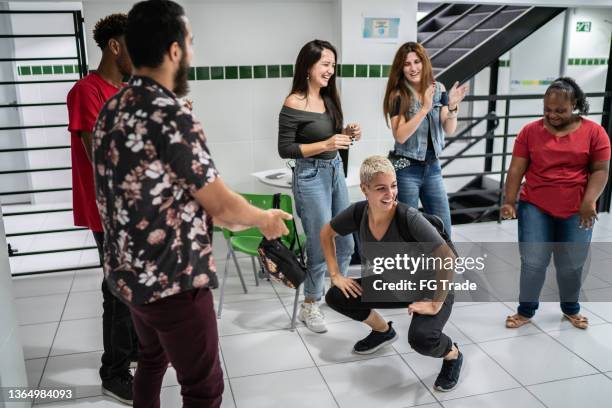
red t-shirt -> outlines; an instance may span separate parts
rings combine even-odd
[[[75,225],[87,227],[95,232],[102,232],[103,230],[96,202],[93,169],[93,165],[88,158],[80,136],[78,132],[92,132],[95,123],[99,112],[106,101],[120,90],[106,81],[96,73],[91,73],[76,83],[67,95],[67,102],[69,121],[68,129],[71,135],[72,183],[73,207],[74,221]]]
[[[550,133],[544,126],[543,119],[528,124],[520,132],[515,141],[513,155],[529,159],[529,163],[525,176],[525,181],[520,195],[520,199],[531,203],[550,215],[561,218],[567,218],[575,214],[579,211],[589,178],[589,163],[597,161],[610,160],[610,140],[604,129],[593,121],[583,118],[580,127],[565,137],[557,137]]]

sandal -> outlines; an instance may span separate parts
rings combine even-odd
[[[512,328],[510,329],[518,328],[526,324],[531,322],[531,320],[517,313],[511,316],[507,316],[505,324],[507,329],[508,328]]]
[[[568,319],[573,326],[580,329],[587,329],[589,325],[588,318],[578,313],[573,315],[563,314],[564,317]]]

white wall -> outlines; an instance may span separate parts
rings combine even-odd
[[[193,2],[182,1],[193,29],[195,52],[192,66],[212,66],[272,64],[293,64],[302,45],[315,38],[336,42],[336,7],[332,1],[320,2],[303,1],[283,2],[270,1]],[[254,172],[284,166],[284,161],[279,158],[277,151],[278,113],[291,85],[291,78],[223,80],[190,81],[191,97],[194,101],[194,112],[203,124],[214,159],[226,182],[239,191],[251,191],[261,188],[250,174]],[[127,12],[132,5],[111,3],[104,4],[87,2],[84,6],[85,23],[88,34],[98,19],[108,14],[120,11]],[[97,65],[100,53],[88,38],[88,53],[90,57],[90,68]]]
[[[400,45],[408,41],[416,41],[416,23],[417,1],[385,0],[374,2],[367,0],[341,0],[341,25],[342,29],[341,58],[343,63],[391,65],[394,56]],[[356,175],[363,159],[374,154],[387,154],[394,144],[392,135],[384,120],[382,107],[387,78],[343,78],[340,81],[345,122],[359,122],[362,128],[362,140],[351,148],[349,158],[349,173]],[[399,40],[391,43],[384,43],[362,38],[363,16],[376,17],[400,17]]]
[[[18,328],[17,317],[13,294],[13,289],[6,242],[4,225],[2,215],[2,209],[0,206],[0,323],[0,388],[5,387],[27,387],[28,383],[26,374],[22,344]],[[9,407],[30,407],[29,403],[10,403]],[[0,399],[0,407],[5,405]]]
[[[14,34],[63,34],[75,32],[71,14],[11,14],[10,18]],[[76,56],[75,37],[61,37],[59,38],[22,38],[14,39],[14,57],[19,58],[36,58],[66,56]],[[15,87],[17,100],[20,103],[65,102],[67,93],[73,83],[22,84]],[[22,125],[27,126],[58,124],[66,124],[68,120],[66,105],[40,107],[28,107],[20,109]],[[70,145],[70,137],[65,127],[40,129],[28,129],[21,132],[26,147]],[[30,151],[25,154],[29,168],[67,167],[71,164],[69,149]],[[20,187],[19,190],[71,187],[70,170],[48,172],[36,172],[28,174],[29,185]],[[45,2],[11,2],[8,7],[13,10],[79,10],[82,4],[74,2],[53,3]],[[71,191],[62,192],[33,194],[30,198],[32,203],[71,202]],[[77,79],[79,75],[69,74],[49,74],[47,75],[17,75],[16,79],[20,81],[33,81],[68,79]],[[27,61],[19,61],[14,65],[18,66],[76,64],[76,60],[62,60],[44,61],[34,59]]]

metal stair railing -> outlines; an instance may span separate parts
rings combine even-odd
[[[504,199],[505,177],[508,170],[508,156],[512,156],[512,152],[508,145],[509,139],[516,137],[516,133],[509,133],[510,120],[519,119],[540,118],[543,114],[510,114],[512,101],[531,100],[542,100],[542,95],[509,95],[467,96],[464,101],[474,101],[485,102],[493,100],[498,101],[505,101],[504,115],[500,115],[494,112],[490,112],[486,115],[481,117],[469,117],[459,118],[459,120],[471,122],[468,126],[447,142],[446,146],[457,140],[472,140],[468,145],[454,154],[440,155],[439,160],[447,160],[440,167],[446,167],[450,162],[461,159],[496,157],[502,158],[499,164],[499,170],[474,172],[443,174],[444,179],[467,177],[481,177],[495,175],[499,175],[500,179],[496,188],[470,188],[447,194],[449,200],[454,198],[478,195],[497,194],[497,203],[486,207],[480,206],[465,208],[458,208],[450,210],[452,215],[467,214],[478,214],[472,222],[477,222],[484,219],[500,209]],[[488,139],[502,139],[501,151],[470,154],[465,154],[479,142]],[[482,135],[468,137],[467,133],[479,124],[488,120],[495,120],[495,128],[487,131]],[[612,91],[596,92],[585,94],[589,99],[604,98],[604,106],[612,106],[612,104],[605,105],[605,101],[612,99]],[[590,112],[589,116],[602,115],[602,123],[612,119],[612,111],[608,112],[604,107],[604,111]],[[602,200],[608,195],[612,194],[612,180],[609,180],[602,196]],[[504,121],[503,134],[494,134],[498,127],[500,119]],[[600,208],[599,211],[610,211],[609,205],[604,208]],[[501,222],[501,217],[498,213],[498,222]]]

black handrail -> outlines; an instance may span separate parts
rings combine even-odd
[[[47,250],[34,251],[19,253],[15,253],[12,255],[13,257],[38,255],[56,253],[64,252],[68,252],[84,250],[97,249],[97,246],[88,246],[84,247],[63,248]]]
[[[66,79],[64,80],[44,80],[16,81],[6,81],[0,82],[0,85],[17,85],[32,84],[53,83],[59,83],[76,82],[76,80],[74,79]]]
[[[484,121],[495,120],[498,118],[494,112],[490,112],[485,115],[479,118],[455,135],[449,138],[445,142],[444,149],[457,141],[457,140],[469,138],[470,137],[465,135],[477,126]]]
[[[66,102],[49,102],[45,103],[24,103],[20,104],[16,103],[12,103],[8,104],[0,105],[0,108],[10,108],[31,107],[51,106],[60,105],[66,105]]]
[[[57,192],[64,191],[70,191],[73,189],[70,187],[66,187],[64,188],[58,188],[40,189],[32,190],[16,191],[0,192],[0,196],[13,195],[31,194],[38,193]]]
[[[61,145],[59,146],[50,146],[34,147],[18,148],[4,149],[0,149],[0,153],[16,152],[27,151],[48,150],[61,149],[69,149],[71,145]]]
[[[441,163],[441,168],[445,167],[461,156],[464,152],[470,149],[475,145],[481,141],[479,140],[473,140],[458,152],[456,153],[454,157],[447,159],[442,165]],[[484,138],[487,139],[491,139],[494,135],[492,130],[485,132]],[[489,156],[485,156],[483,157],[487,157]]]
[[[62,60],[71,60],[78,59],[78,56],[70,56],[66,57],[37,57],[39,58],[31,57],[9,58],[0,58],[0,62],[9,62],[30,61],[41,61]]]
[[[35,172],[39,172],[58,171],[71,170],[70,166],[66,167],[62,167],[40,168],[22,169],[16,170],[12,170],[0,171],[0,175],[10,174],[25,173]]]
[[[11,130],[15,130],[34,129],[47,128],[64,127],[68,128],[68,124],[48,124],[46,125],[36,125],[18,126],[4,127],[0,127],[0,131]]]
[[[15,38],[46,38],[67,37],[73,37],[76,35],[74,34],[0,34],[0,39]]]
[[[83,227],[73,227],[69,228],[57,229],[50,230],[46,230],[28,231],[24,232],[10,233],[6,234],[6,237],[25,236],[32,235],[49,234],[53,233],[72,232],[76,231],[87,230],[87,228]]]
[[[505,118],[504,129],[504,135],[502,153],[502,163],[501,168],[502,172],[500,177],[499,188],[501,191],[499,195],[499,199],[498,203],[500,209],[504,202],[505,189],[504,188],[505,184],[506,162],[507,144],[508,138],[506,137],[509,129],[509,120]],[[510,103],[506,103],[505,110],[505,116],[508,116],[510,111]],[[501,222],[501,210],[498,215],[498,222]]]
[[[44,214],[58,212],[66,212],[73,211],[73,208],[61,208],[57,209],[47,209],[43,210],[25,211],[20,211],[5,213],[3,213],[3,217],[14,216],[28,215],[39,214]]]

